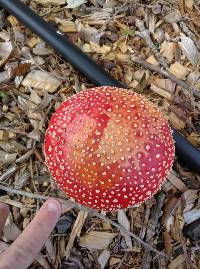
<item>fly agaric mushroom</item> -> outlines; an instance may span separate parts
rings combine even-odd
[[[79,203],[96,209],[107,210],[115,210],[121,208],[126,208],[143,202],[149,198],[158,191],[172,167],[175,149],[171,130],[167,121],[157,107],[150,102],[143,96],[124,89],[112,87],[98,87],[83,91],[73,96],[61,104],[51,119],[50,123],[45,135],[45,141],[44,150],[46,163],[54,179],[60,188]]]

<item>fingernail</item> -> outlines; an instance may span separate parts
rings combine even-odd
[[[58,216],[60,216],[62,210],[61,205],[57,200],[52,199],[50,200],[49,200],[47,205],[48,209],[49,214],[50,213],[53,213],[57,215]]]

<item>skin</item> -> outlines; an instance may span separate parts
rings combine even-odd
[[[54,228],[59,219],[62,212],[62,208],[60,203],[54,199],[50,199],[45,202],[32,221],[27,227],[21,235],[10,245],[11,246],[0,255],[0,269],[24,269],[30,266],[42,248],[48,237]],[[9,214],[9,206],[0,203],[0,238],[2,233],[6,220]]]

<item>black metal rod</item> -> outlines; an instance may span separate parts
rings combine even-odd
[[[25,26],[29,27],[32,31],[38,35],[50,45],[58,52],[62,55],[62,57],[66,60],[88,79],[97,86],[104,86],[102,85],[121,87],[125,88],[125,86],[113,78],[108,74],[89,57],[85,54],[76,46],[49,24],[45,20],[39,16],[28,7],[24,4],[18,0],[0,0],[0,6],[6,9],[10,13],[12,14],[22,22]],[[180,160],[192,170],[196,172],[200,173],[200,152],[180,134],[174,129],[174,137],[176,149],[176,153]]]

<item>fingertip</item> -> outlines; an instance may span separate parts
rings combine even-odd
[[[49,198],[51,199],[48,199],[46,203],[47,203],[48,212],[51,214],[54,214],[58,219],[62,213],[62,207],[61,203],[58,200],[54,198]]]

